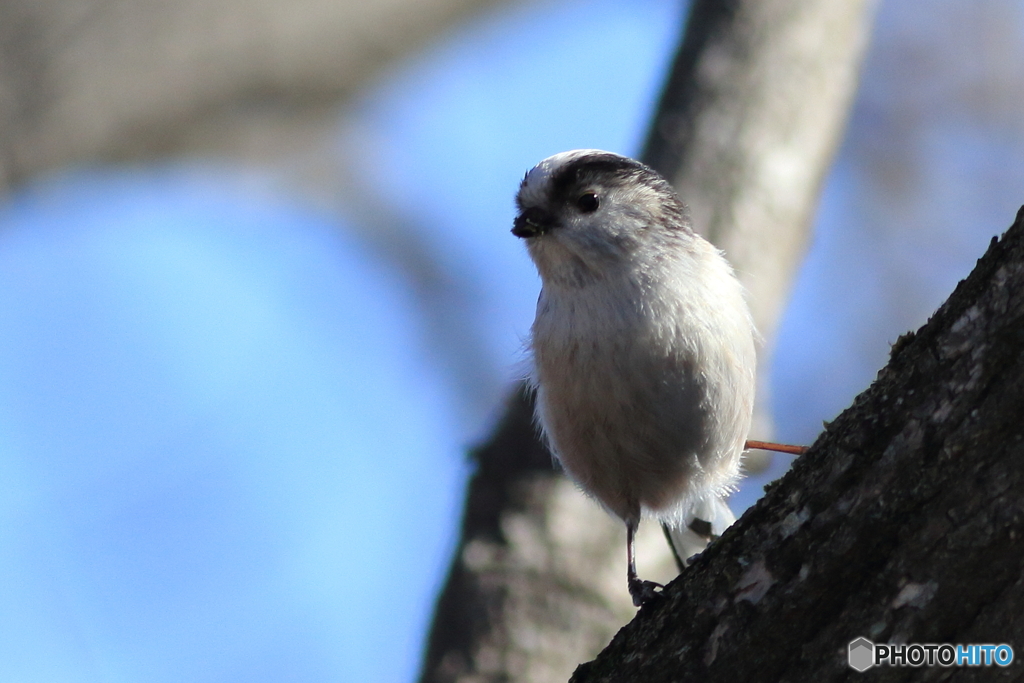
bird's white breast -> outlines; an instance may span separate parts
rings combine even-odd
[[[724,259],[708,244],[699,239],[693,248],[711,251],[709,258],[694,259],[692,253],[659,263],[654,271],[626,270],[582,287],[566,288],[546,282],[538,306],[532,342],[539,419],[553,450],[570,476],[614,513],[627,520],[647,511],[668,520],[695,500],[719,493],[736,478],[739,457],[748,427],[753,395],[754,346],[752,328],[741,290]]]

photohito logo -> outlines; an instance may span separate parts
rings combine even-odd
[[[849,643],[848,649],[848,662],[850,667],[859,672],[865,671],[873,666],[941,666],[945,667],[958,666],[995,666],[1005,667],[1012,663],[1014,656],[1013,648],[1006,644],[972,644],[968,645],[936,644],[876,644],[862,636]]]

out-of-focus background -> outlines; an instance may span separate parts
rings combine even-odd
[[[382,60],[373,77],[339,98],[312,103],[284,92],[273,107],[255,93],[230,131],[199,126],[180,139],[91,161],[86,155],[13,173],[0,207],[0,681],[409,681],[415,676],[429,614],[454,541],[467,468],[466,449],[486,434],[519,372],[539,283],[519,243],[510,234],[513,194],[524,171],[548,154],[583,146],[636,155],[679,34],[686,7],[669,0],[554,0],[474,6],[395,61]],[[771,379],[777,438],[805,444],[871,380],[899,334],[923,323],[1024,203],[1024,4],[1011,0],[913,2],[881,1],[848,133],[821,199],[813,243],[781,327]],[[768,473],[750,481],[734,501],[742,509],[788,464],[778,457]],[[83,106],[63,112],[69,126],[92,126]],[[90,19],[68,8],[68,36]],[[296,135],[290,116],[316,121]],[[88,61],[90,45],[75,46]]]

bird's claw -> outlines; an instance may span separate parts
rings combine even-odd
[[[634,578],[629,580],[628,587],[634,606],[640,607],[657,598],[661,597],[664,586],[655,582],[649,581],[645,581]]]

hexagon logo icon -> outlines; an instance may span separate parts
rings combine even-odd
[[[850,667],[859,672],[863,672],[872,667],[874,663],[874,644],[870,641],[863,637],[860,637],[849,643],[848,650],[848,662]]]

